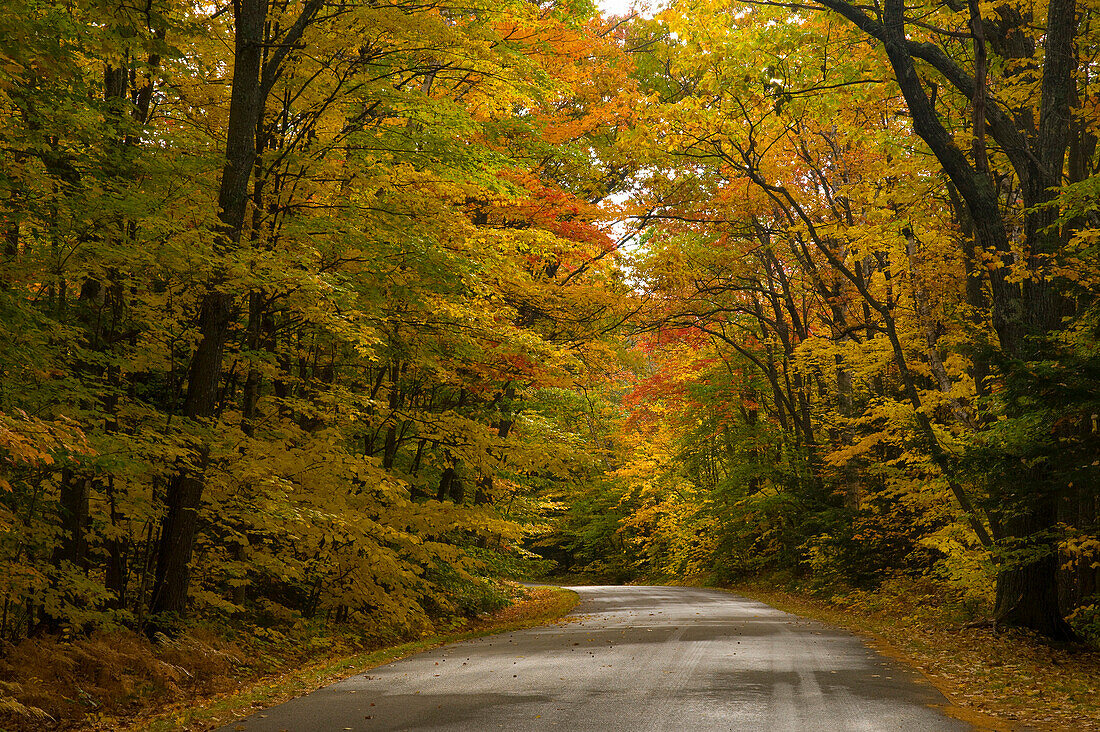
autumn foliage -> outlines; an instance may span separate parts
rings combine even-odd
[[[535,559],[603,578],[776,575],[872,589],[888,577],[921,577],[973,612],[1059,638],[1100,637],[1100,411],[1096,8],[1074,0],[996,5],[889,0],[875,9],[834,0],[806,3],[672,2],[654,17],[604,18],[586,3],[349,3],[247,0],[220,8],[162,0],[137,6],[10,0],[0,18],[0,492],[0,637],[5,643],[132,630],[163,641],[203,621],[258,629],[330,621],[411,634],[494,605],[493,575],[526,572]]]

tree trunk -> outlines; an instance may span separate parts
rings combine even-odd
[[[81,570],[88,570],[88,546],[86,533],[89,519],[89,498],[91,479],[85,476],[76,475],[71,469],[64,469],[62,473],[60,496],[61,525],[63,533],[60,547],[55,558],[59,561],[68,561]]]
[[[264,64],[265,30],[268,8],[267,0],[242,0],[234,3],[235,53],[225,158],[218,199],[221,226],[215,248],[220,254],[234,249],[241,242],[249,197],[249,184],[257,157],[256,135],[267,95],[283,61],[320,5],[309,2],[293,28],[281,39],[282,43],[266,68]],[[192,462],[180,461],[166,495],[167,511],[163,521],[151,607],[152,614],[183,615],[186,605],[191,557],[211,447],[205,441],[196,448]],[[199,316],[200,339],[191,361],[183,415],[191,420],[206,421],[215,413],[223,359],[235,298],[224,289],[225,274],[216,270],[205,286]],[[153,623],[149,630],[172,630],[161,620]]]
[[[437,494],[437,500],[442,501],[449,499],[453,501],[456,505],[461,505],[465,499],[465,494],[461,479],[458,475],[454,467],[448,467],[442,473]]]
[[[1059,566],[1057,545],[1047,537],[1056,522],[1055,502],[1046,496],[1027,495],[1020,501],[1022,510],[1004,519],[1004,528],[1012,543],[1005,544],[1008,550],[1023,554],[1021,558],[1003,562],[1001,571],[997,574],[994,619],[997,624],[1029,628],[1055,640],[1073,640],[1076,636],[1064,618],[1059,604]],[[1041,482],[1046,476],[1033,476]],[[1020,485],[1027,485],[1026,477]]]
[[[1047,273],[1048,258],[1062,248],[1064,232],[1055,224],[1058,213],[1056,207],[1040,205],[1053,199],[1063,178],[1072,102],[1077,94],[1073,74],[1077,61],[1074,47],[1076,0],[1051,0],[1048,9],[1039,126],[1033,141],[1032,169],[1020,177],[1024,184],[1025,227],[1029,276],[1022,282],[1020,302],[1023,338],[1006,352],[1023,360],[1041,359],[1048,356],[1047,335],[1061,327],[1060,297]],[[1009,537],[1024,543],[1026,560],[1007,563],[998,576],[994,616],[997,622],[1030,628],[1051,637],[1065,639],[1075,635],[1062,616],[1058,600],[1058,544],[1052,530],[1057,523],[1056,498],[1058,489],[1048,466],[1021,474],[1016,499],[1004,523]],[[1031,380],[1031,376],[1012,368],[1005,378]]]
[[[114,536],[107,540],[108,557],[105,575],[105,588],[115,596],[109,603],[110,607],[121,609],[126,607],[126,595],[128,574],[127,563],[130,544],[129,540],[121,536]],[[113,476],[108,475],[106,481],[106,493],[109,505],[109,512],[112,528],[117,531],[123,519],[117,508],[118,500]]]

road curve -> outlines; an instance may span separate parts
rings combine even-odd
[[[694,588],[574,586],[582,601],[563,623],[454,644],[385,665],[231,724],[218,732],[300,732],[408,730],[590,730],[594,732],[675,730],[800,731],[852,731],[949,732],[973,729],[934,708],[948,701],[913,670],[871,650],[852,634],[720,591]]]

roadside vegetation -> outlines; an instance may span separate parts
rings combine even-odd
[[[193,626],[186,634],[154,643],[135,633],[96,634],[82,638],[49,638],[21,645],[5,656],[0,665],[10,692],[22,707],[9,700],[0,717],[0,730],[132,730],[136,732],[209,729],[382,664],[441,644],[553,622],[576,605],[575,593],[548,587],[528,589],[507,582],[484,589],[479,602],[463,608],[463,613],[442,618],[418,634],[402,636],[364,633],[351,625],[323,626],[286,622],[263,628]]]

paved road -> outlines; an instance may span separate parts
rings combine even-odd
[[[568,622],[454,644],[383,666],[265,711],[220,731],[301,732],[407,730],[590,730],[594,732],[675,730],[804,731],[823,732],[831,730],[942,732],[973,729],[933,708],[947,701],[916,673],[871,650],[853,635],[721,591],[672,587],[592,587],[574,587],[582,599]]]

